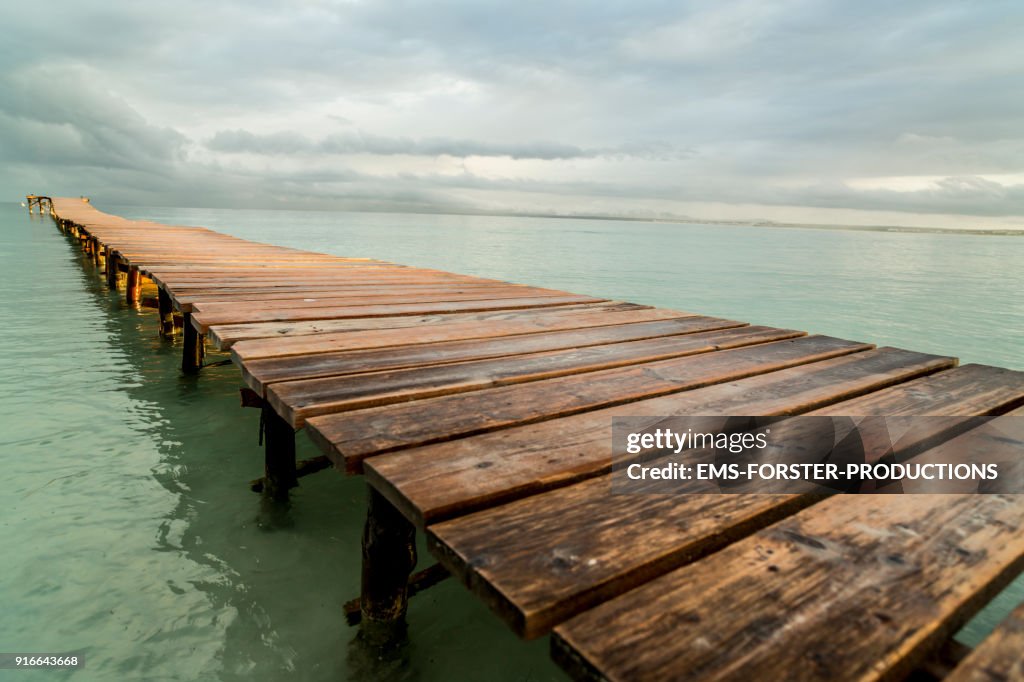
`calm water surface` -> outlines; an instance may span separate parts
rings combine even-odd
[[[0,651],[84,651],[88,666],[74,673],[7,673],[20,679],[138,680],[565,680],[548,658],[546,640],[523,643],[462,587],[451,580],[411,600],[411,640],[395,661],[376,661],[360,648],[339,615],[341,604],[357,594],[364,483],[326,472],[303,480],[288,510],[264,506],[245,484],[262,470],[255,411],[238,408],[239,377],[233,366],[208,368],[199,380],[178,373],[179,349],[157,337],[153,311],[128,308],[46,219],[32,218],[15,204],[0,204],[0,443],[4,474],[0,482]],[[347,255],[367,256],[790,327],[1024,369],[1024,238],[654,224],[579,220],[121,207],[100,205],[106,211],[169,223],[203,225],[251,239]],[[972,644],[1024,597],[1020,579],[959,636]],[[300,435],[300,458],[318,454]]]

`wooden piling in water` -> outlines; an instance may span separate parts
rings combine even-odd
[[[158,311],[159,333],[162,338],[171,338],[174,334],[174,316],[172,300],[164,287],[158,287]]]
[[[417,561],[414,526],[377,490],[368,486],[368,506],[362,541],[362,571],[360,604],[362,633],[373,643],[393,640],[405,628],[405,617],[408,605],[408,581]]]
[[[191,313],[183,313],[183,339],[182,370],[186,373],[195,374],[201,369],[205,352],[204,339],[198,332],[193,323]]]
[[[113,255],[109,247],[105,248],[105,267],[106,281],[109,288],[116,291],[118,280],[117,274],[118,272],[118,258]]]
[[[265,471],[263,492],[277,500],[287,500],[289,489],[297,487],[295,432],[292,426],[278,415],[268,404],[264,404],[261,415],[265,453]]]
[[[127,273],[126,292],[126,299],[129,304],[133,304],[139,301],[140,290],[141,286],[140,275],[138,268],[134,266],[130,266]]]

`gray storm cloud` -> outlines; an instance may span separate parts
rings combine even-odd
[[[457,157],[482,156],[548,160],[582,158],[597,156],[601,152],[594,150],[584,150],[576,146],[547,142],[516,144],[488,143],[479,141],[442,138],[415,139],[404,137],[389,137],[356,133],[336,133],[315,142],[298,133],[282,132],[260,135],[244,130],[224,130],[216,133],[206,144],[209,149],[225,152],[267,154],[311,153],[316,154],[358,154],[434,156],[445,155]]]
[[[205,4],[186,0],[173,6],[111,1],[98,8],[63,0],[36,9],[28,22],[45,33],[24,30],[27,17],[10,2],[0,10],[8,34],[0,46],[0,179],[12,192],[85,193],[123,203],[279,206],[302,196],[305,206],[391,210],[550,212],[665,216],[701,214],[696,205],[764,207],[764,218],[786,218],[784,207],[827,221],[840,211],[906,215],[905,224],[921,223],[921,216],[969,216],[1024,224],[1024,88],[1019,87],[1024,59],[1024,7],[1017,3],[771,1],[583,3],[406,2],[401,5],[320,1]]]

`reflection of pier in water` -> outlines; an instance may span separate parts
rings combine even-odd
[[[301,476],[330,466],[367,476],[369,505],[363,533],[362,595],[348,612],[371,642],[402,636],[408,596],[445,575],[435,566],[416,574],[415,530],[422,529],[441,564],[490,605],[518,634],[529,639],[553,632],[553,655],[573,676],[618,679],[722,678],[739,671],[762,678],[865,679],[902,676],[918,668],[961,677],[981,665],[1011,677],[1019,672],[1020,630],[1002,629],[961,662],[950,636],[1024,567],[1024,500],[1002,495],[867,496],[765,495],[610,496],[606,473],[622,459],[610,449],[612,417],[636,415],[928,415],[961,416],[1024,414],[1024,374],[938,356],[443,272],[257,244],[208,230],[121,219],[74,198],[51,201],[56,220],[130,302],[151,300],[164,338],[182,328],[182,369],[192,375],[204,366],[207,341],[230,353],[247,383],[242,404],[260,408],[266,475],[254,484],[269,499],[284,500]],[[324,455],[297,462],[294,431],[304,427]],[[942,437],[971,448],[971,431]]]
[[[363,491],[357,479],[344,479],[316,490],[304,488],[304,499],[319,509],[315,517],[307,514],[300,528],[295,525],[291,502],[260,496],[254,509],[252,494],[238,484],[251,473],[251,456],[257,437],[250,437],[251,417],[230,398],[237,393],[237,375],[231,367],[207,367],[202,377],[179,373],[180,348],[155,334],[139,332],[156,328],[156,311],[146,306],[125,306],[123,291],[115,293],[106,286],[101,276],[82,280],[102,312],[97,318],[110,345],[124,361],[124,375],[116,389],[133,401],[131,425],[159,452],[159,462],[152,467],[153,478],[176,497],[176,502],[156,524],[153,551],[178,553],[202,568],[187,583],[167,584],[170,591],[198,590],[210,604],[209,627],[221,630],[225,666],[254,664],[269,670],[286,668],[297,651],[314,656],[304,624],[294,618],[294,590],[296,565],[317,584],[317,609],[330,610],[350,598],[351,582],[335,582],[339,575],[358,576],[359,560],[336,541],[337,537],[359,537]],[[312,660],[297,664],[299,669],[335,670],[340,679],[357,664],[368,673],[351,679],[376,679],[377,651],[368,652],[362,639],[352,636],[347,657],[341,652],[336,660]],[[101,274],[85,254],[80,263],[87,273]],[[275,536],[265,541],[280,551],[259,551],[263,536]],[[314,567],[301,561],[312,552],[319,556]],[[272,646],[253,646],[254,642],[276,643]]]

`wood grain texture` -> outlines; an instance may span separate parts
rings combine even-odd
[[[428,544],[445,566],[498,612],[521,636],[534,637],[545,633],[559,621],[681,565],[697,559],[820,498],[814,495],[687,494],[663,495],[612,494],[609,477],[603,476],[427,527]],[[1001,407],[1007,398],[989,390],[987,403],[965,394],[955,403],[954,383],[937,379],[962,375],[961,386],[976,383],[976,372],[954,370],[916,381],[915,391],[902,384],[869,395],[887,394],[899,400],[904,415],[926,414],[935,409],[937,400],[944,400],[944,415],[979,415]],[[950,450],[986,451],[986,461],[1024,461],[1024,420],[1001,417],[987,430],[976,429],[917,456],[913,462],[945,457]],[[773,425],[773,439],[789,440],[802,437],[797,433],[806,422],[795,420]],[[991,378],[1024,392],[1024,375],[1009,377],[993,372]],[[846,415],[854,399],[817,410],[817,414]],[[922,431],[916,439],[902,438],[900,448],[909,449],[933,435]],[[651,466],[679,460],[671,455],[650,462]],[[877,401],[878,414],[887,416],[886,401]],[[437,482],[439,486],[464,489],[468,486]],[[937,429],[939,420],[927,420]]]
[[[307,421],[310,435],[340,466],[344,464],[349,471],[360,471],[362,459],[374,454],[555,418],[652,397],[679,392],[870,349],[871,345],[822,336],[810,336],[785,341],[668,360],[475,392],[415,401],[408,403],[314,417]]]
[[[613,302],[524,311],[520,310],[426,316],[415,318],[388,318],[365,321],[325,321],[310,323],[241,325],[236,327],[214,326],[210,333],[219,339],[222,345],[229,342],[234,355],[240,360],[324,353],[328,352],[474,339],[480,339],[564,330],[696,317],[694,314]],[[372,328],[358,327],[369,322],[379,325]],[[417,323],[413,332],[404,330],[413,322]]]
[[[362,373],[513,356],[688,334],[704,331],[743,327],[744,323],[721,319],[695,316],[655,322],[596,327],[552,332],[447,342],[398,346],[379,350],[349,350],[312,354],[243,360],[245,354],[236,352],[235,357],[243,361],[243,376],[254,390],[260,393],[267,384],[288,381]]]
[[[938,416],[955,415],[968,415],[977,416],[1002,414],[1024,404],[1024,372],[980,364],[968,364],[951,371],[919,379],[883,392],[871,393],[843,404],[844,416],[879,415],[885,416],[924,415]]]
[[[267,391],[267,398],[282,415],[297,427],[313,416],[522,383],[562,376],[587,373],[610,368],[637,365],[657,361],[803,336],[802,332],[762,327],[740,327],[734,329],[673,336],[487,359],[344,376],[273,383]]]
[[[462,301],[559,297],[564,299],[569,293],[524,287],[493,287],[474,291],[458,291],[434,293],[411,292],[394,294],[373,294],[337,292],[326,292],[321,294],[281,300],[266,299],[238,301],[220,301],[216,300],[195,302],[192,307],[195,312],[213,316],[229,314],[241,316],[249,314],[282,310],[288,311],[331,307]]]
[[[667,574],[557,626],[551,647],[556,660],[577,678],[641,681],[782,679],[793,680],[896,680],[923,661],[1024,566],[1024,500],[1020,496],[978,495],[883,496],[864,495],[832,497],[699,561]]]
[[[256,310],[236,312],[228,310],[215,313],[193,313],[193,322],[199,332],[205,334],[211,325],[236,324],[255,322],[387,317],[392,316],[407,316],[455,312],[537,308],[602,301],[603,299],[585,296],[570,295],[570,296],[528,297],[496,300],[392,304],[356,306],[320,307],[305,309]]]
[[[760,495],[692,494],[643,496],[614,494],[609,478],[605,476],[428,527],[428,547],[447,569],[494,610],[519,636],[530,639],[544,635],[559,622],[715,551],[816,501],[814,497],[795,495]]]
[[[382,490],[408,516],[423,525],[607,473],[612,468],[612,419],[617,416],[734,415],[779,415],[798,414],[952,367],[954,359],[889,348],[883,348],[723,382],[701,388],[540,423],[527,425],[373,457],[365,463],[368,482]]]
[[[322,345],[341,341],[350,333],[359,331],[416,329],[414,337],[407,331],[401,332],[403,341],[386,345],[403,345],[411,342],[426,342],[456,338],[479,338],[464,331],[461,336],[443,336],[438,324],[456,331],[483,326],[480,322],[499,321],[543,324],[557,317],[568,316],[575,320],[577,315],[592,314],[598,315],[615,312],[645,312],[651,308],[620,302],[603,302],[543,308],[447,313],[400,317],[343,319],[214,325],[208,330],[209,338],[222,349],[232,349],[236,343],[244,341],[261,342],[264,349],[281,344],[280,356],[304,353],[296,348],[307,342],[320,349],[312,352],[323,352],[334,348]],[[669,315],[662,311],[662,316],[652,319],[665,319],[689,315],[683,312]],[[492,333],[491,336],[500,336],[504,333]],[[278,355],[277,350],[268,355]],[[542,327],[531,331],[543,331]],[[294,337],[318,337],[300,339]]]
[[[234,303],[241,302],[302,300],[309,298],[348,296],[365,300],[405,294],[421,294],[430,295],[458,293],[463,294],[497,291],[504,291],[510,288],[491,284],[474,284],[443,287],[432,284],[427,285],[418,284],[414,285],[384,285],[342,286],[320,285],[295,286],[272,288],[249,287],[240,289],[222,290],[215,288],[184,292],[179,292],[174,298],[176,305],[190,309],[192,305],[206,302]]]

